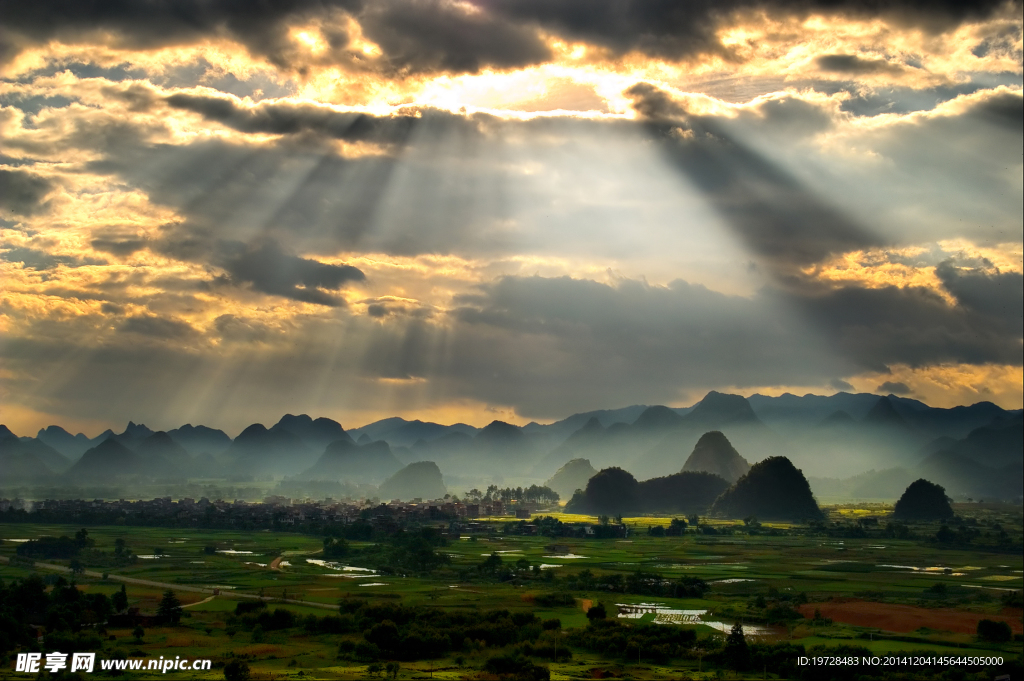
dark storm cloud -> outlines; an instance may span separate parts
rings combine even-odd
[[[492,12],[467,12],[453,3],[436,0],[407,0],[403,2],[379,1],[368,3],[358,18],[365,35],[382,48],[390,68],[406,72],[450,71],[476,73],[484,67],[511,68],[544,62],[551,57],[550,51],[532,26],[506,21]]]
[[[778,277],[793,276],[793,268],[817,262],[832,254],[882,245],[881,241],[795,179],[782,167],[729,132],[722,122],[712,117],[689,115],[681,104],[671,99],[666,93],[647,83],[639,83],[625,92],[634,98],[634,109],[648,120],[647,130],[659,143],[668,162],[703,192],[753,252],[769,263]],[[784,121],[791,127],[802,119],[819,128],[826,124],[821,112],[793,99],[783,114],[784,102],[768,102],[765,117],[769,125]]]
[[[172,2],[119,0],[99,0],[85,3],[72,0],[49,0],[40,2],[4,1],[0,6],[0,57],[11,58],[28,44],[59,40],[73,43],[98,38],[111,40],[116,46],[141,50],[196,43],[218,36],[230,37],[245,45],[252,53],[266,57],[278,66],[287,66],[287,22],[322,15],[327,8],[346,10],[359,8],[359,2],[307,0],[288,0],[255,4],[246,0],[177,0]]]
[[[122,332],[138,334],[164,340],[183,340],[198,335],[197,330],[188,323],[174,319],[151,315],[138,315],[126,319],[120,328]]]
[[[824,55],[816,59],[816,63],[822,71],[853,76],[878,73],[899,74],[906,70],[899,66],[891,64],[883,59],[866,59],[853,55],[837,55]]]
[[[886,381],[876,387],[875,392],[885,394],[906,395],[911,394],[912,390],[905,383]]]
[[[80,267],[88,265],[107,265],[106,261],[96,259],[62,255],[54,255],[43,250],[23,247],[12,247],[0,252],[0,260],[15,263],[21,263],[26,269],[47,270],[62,265],[70,267]]]
[[[330,306],[344,306],[344,299],[326,292],[339,290],[347,283],[365,281],[365,274],[354,266],[328,264],[287,254],[272,240],[267,239],[247,246],[240,244],[228,244],[221,246],[225,251],[221,257],[221,264],[235,284],[251,284],[255,290],[304,302]]]
[[[257,236],[246,242],[219,238],[214,230],[186,223],[168,225],[163,228],[159,237],[147,242],[147,247],[163,256],[184,261],[201,263],[223,270],[225,274],[205,283],[207,287],[214,288],[226,285],[250,287],[256,291],[300,301],[333,307],[345,306],[344,299],[329,292],[340,290],[348,284],[365,281],[365,274],[355,266],[327,264],[314,259],[299,257],[284,250],[277,241],[268,236]]]
[[[955,297],[960,305],[973,312],[983,315],[995,323],[1003,324],[1011,332],[1015,331],[1019,335],[1024,334],[1024,322],[1021,317],[1024,306],[1024,276],[1015,272],[989,272],[979,268],[957,268],[952,261],[948,260],[936,266],[936,274],[947,291]]]
[[[949,305],[927,289],[861,289],[850,287],[815,296],[765,288],[753,298],[732,297],[680,281],[659,288],[628,280],[615,285],[566,278],[506,277],[458,299],[451,377],[471,385],[475,397],[497,401],[499,391],[535,408],[550,393],[552,405],[593,392],[596,404],[614,395],[623,400],[638,399],[645,394],[665,401],[673,386],[812,384],[830,382],[838,389],[849,390],[853,387],[832,377],[869,371],[888,372],[890,365],[926,366],[944,363],[1021,365],[1020,336],[987,316]]]
[[[568,278],[505,277],[455,301],[461,305],[453,314],[460,323],[453,329],[452,378],[473,386],[475,397],[494,401],[502,391],[525,409],[556,409],[559,402],[592,400],[591,404],[642,399],[671,400],[680,386],[741,385],[812,382],[851,371],[855,366],[830,354],[770,292],[753,299],[723,294],[678,280],[664,288],[626,279],[614,285]]]
[[[176,94],[167,98],[167,102],[171,107],[197,112],[208,120],[216,121],[243,133],[293,134],[307,132],[349,141],[366,141],[387,144],[404,142],[419,118],[412,115],[385,116],[380,117],[357,113],[339,112],[329,107],[306,104],[264,103],[248,108],[240,107],[233,98]]]
[[[788,300],[800,309],[804,320],[826,338],[837,352],[855,362],[863,369],[885,372],[891,364],[904,364],[914,367],[948,363],[1021,365],[1021,331],[1009,328],[1004,320],[960,306],[951,306],[937,294],[929,289],[914,287],[901,288],[889,287],[868,289],[849,286],[818,295],[811,292],[790,293]]]
[[[486,66],[501,68],[537,63],[549,57],[549,52],[533,27],[520,25],[492,13],[469,11],[453,3],[425,0],[363,3],[356,0],[293,0],[256,4],[242,0],[183,0],[175,2],[131,2],[127,0],[102,0],[86,3],[51,0],[35,3],[3,2],[0,7],[0,59],[8,61],[27,46],[55,39],[74,43],[97,38],[108,39],[121,48],[147,49],[199,43],[210,38],[225,37],[238,41],[253,55],[263,57],[279,68],[303,70],[309,54],[296,55],[288,34],[289,26],[307,20],[324,20],[340,13],[356,16],[364,33],[384,48],[384,56],[375,67],[387,71],[405,73],[436,70],[474,72]],[[370,61],[365,55],[349,52],[350,36],[335,22],[322,22],[327,52],[319,60],[365,68]]]
[[[615,0],[597,3],[586,0],[511,0],[500,2],[477,0],[477,4],[519,22],[534,23],[566,39],[600,45],[618,54],[635,50],[654,57],[677,59],[713,54],[734,58],[729,49],[719,42],[716,31],[723,19],[735,11],[762,10],[772,14],[802,17],[814,13],[872,18],[882,16],[935,31],[947,29],[963,21],[985,16],[1006,5],[999,0],[931,2],[927,0],[713,0]]]
[[[41,177],[24,171],[0,169],[0,210],[20,215],[27,216],[37,213],[44,208],[42,200],[53,187],[51,182]]]
[[[359,301],[367,306],[367,315],[372,318],[377,319],[404,317],[419,319],[426,319],[431,318],[435,315],[435,311],[432,307],[403,300],[398,300],[391,298],[377,298]]]
[[[244,343],[261,342],[271,337],[271,331],[264,325],[258,322],[241,318],[231,314],[225,314],[217,317],[214,323],[214,328],[219,337],[226,340]]]
[[[585,0],[476,0],[474,10],[439,0],[380,1],[365,3],[355,0],[292,0],[256,4],[242,0],[181,0],[170,2],[117,0],[20,2],[8,0],[0,4],[0,60],[9,61],[27,46],[57,40],[71,43],[103,38],[123,48],[144,49],[199,43],[210,38],[227,37],[244,45],[251,54],[264,57],[278,67],[302,71],[308,55],[296,56],[288,34],[289,25],[342,13],[355,17],[365,35],[381,46],[384,55],[375,62],[348,50],[349,36],[337,23],[327,22],[326,53],[319,60],[399,73],[430,71],[475,72],[485,67],[512,68],[544,62],[550,55],[540,33],[598,45],[618,55],[634,50],[657,58],[682,59],[714,54],[735,60],[735,55],[719,41],[715,31],[735,11],[752,10],[801,17],[814,13],[868,17],[884,16],[931,31],[943,31],[963,21],[985,16],[1006,5],[998,0],[929,2],[925,0],[694,0],[618,0],[596,3]]]
[[[131,238],[118,239],[116,238],[100,238],[94,239],[89,243],[94,250],[105,252],[120,257],[126,257],[134,253],[147,247],[148,243],[147,239]]]
[[[1011,129],[1019,134],[1024,123],[1024,99],[1019,92],[1004,92],[988,98],[972,107],[970,114],[980,120],[995,126]]]
[[[852,391],[855,389],[853,385],[846,381],[841,379],[833,379],[829,381],[829,385],[835,389],[841,391]]]

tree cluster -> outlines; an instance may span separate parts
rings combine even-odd
[[[489,485],[484,493],[475,488],[466,493],[464,497],[465,501],[480,503],[490,503],[499,500],[507,504],[516,501],[544,503],[557,503],[560,499],[560,495],[546,486],[531,485],[528,487],[500,488],[496,485]]]
[[[617,467],[611,467],[601,471],[589,479],[586,489],[577,492],[566,506],[566,511],[578,513],[622,515],[638,513],[664,512],[669,513],[701,513],[706,511],[720,494],[728,488],[728,483],[719,476],[704,472],[684,472],[639,482],[629,472]]]
[[[0,583],[0,656],[18,646],[31,646],[35,644],[36,632],[30,625],[44,625],[48,637],[57,637],[68,644],[68,650],[88,649],[89,642],[75,641],[89,626],[104,622],[113,611],[112,603],[106,595],[100,593],[84,594],[72,583],[67,582],[63,577],[58,577],[52,589],[47,591],[45,583],[36,574],[27,578],[14,580],[9,584]],[[94,638],[98,646],[98,640],[95,636],[87,637],[91,642]]]
[[[592,652],[629,660],[645,659],[662,665],[673,658],[683,657],[696,641],[696,634],[692,629],[674,626],[639,624],[632,625],[619,623],[612,619],[592,618],[587,628],[571,630],[568,635],[567,640],[570,645]]]
[[[349,641],[339,647],[339,653],[344,657],[367,661],[380,659],[409,660],[441,658],[450,652],[470,650],[481,646],[502,647],[531,642],[533,654],[548,653],[547,648],[536,643],[545,630],[542,620],[531,613],[502,610],[469,612],[448,612],[433,608],[405,606],[397,603],[377,604],[355,599],[345,599],[340,604],[339,623],[350,632],[362,632],[362,642]],[[307,618],[306,629],[320,631],[324,627],[322,618],[315,624]]]
[[[77,558],[83,550],[92,547],[95,542],[89,537],[87,529],[81,529],[75,533],[73,538],[63,535],[59,537],[45,536],[20,544],[16,550],[16,555],[32,559],[70,559]]]

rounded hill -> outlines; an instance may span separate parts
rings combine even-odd
[[[379,495],[381,499],[394,499],[409,500],[418,498],[425,499],[441,499],[447,492],[439,467],[433,461],[422,461],[410,464],[395,473],[379,486]]]
[[[814,498],[809,485],[802,472],[786,457],[775,456],[757,463],[717,499],[712,508],[713,514],[737,518],[753,516],[763,519],[793,520],[820,519],[823,515]]]
[[[896,504],[894,510],[894,517],[899,519],[914,520],[931,520],[951,518],[954,514],[943,487],[922,478],[910,484]]]

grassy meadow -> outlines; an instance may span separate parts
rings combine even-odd
[[[739,521],[703,521],[733,534],[656,537],[647,532],[652,525],[668,525],[671,518],[624,518],[631,531],[625,539],[557,539],[501,533],[506,519],[493,519],[489,535],[465,535],[441,548],[452,560],[426,577],[373,573],[319,564],[322,537],[264,531],[251,532],[116,526],[87,528],[97,550],[110,550],[118,538],[140,557],[134,564],[102,570],[88,565],[76,580],[82,592],[113,594],[125,578],[153,583],[127,582],[129,605],[152,614],[167,587],[176,589],[186,613],[178,626],[153,626],[138,640],[130,630],[108,627],[103,650],[135,657],[213,658],[216,667],[208,672],[168,672],[179,678],[224,678],[223,663],[244,659],[257,679],[327,679],[366,678],[375,671],[368,663],[338,657],[341,640],[361,641],[361,633],[317,634],[297,627],[254,635],[234,614],[238,604],[260,596],[300,617],[331,615],[342,598],[469,612],[502,609],[560,620],[562,632],[587,625],[586,608],[603,602],[612,617],[642,603],[649,609],[638,620],[692,628],[699,638],[696,647],[714,645],[735,621],[745,623],[750,641],[862,646],[877,655],[932,649],[936,655],[1020,655],[1020,640],[1004,644],[980,643],[971,628],[979,617],[1003,617],[1021,634],[1021,608],[1005,605],[1003,596],[1021,588],[1024,557],[1018,552],[940,547],[924,538],[937,528],[915,526],[915,539],[818,537],[786,524],[764,524],[753,534]],[[702,598],[666,598],[592,590],[574,590],[572,605],[541,605],[537,596],[561,590],[560,579],[587,570],[596,575],[656,573],[669,580],[698,576],[712,587]],[[574,648],[571,660],[545,661],[553,679],[601,678],[609,673],[624,678],[717,678],[699,651],[666,664],[617,659]],[[501,651],[478,645],[442,659],[402,662],[396,678],[479,678],[484,661]],[[0,557],[13,559],[20,540],[72,534],[80,528],[72,525],[0,524]],[[1014,537],[1022,535],[1020,507],[957,508],[987,523],[997,522]],[[493,552],[525,576],[507,581],[465,578]],[[5,583],[37,573],[52,583],[59,573],[42,565],[28,565],[16,560],[0,563],[0,577]],[[866,517],[885,517],[885,506],[829,506],[830,521],[847,522]],[[764,598],[786,600],[805,617],[772,623],[764,619]],[[594,522],[593,518],[555,513],[564,522]],[[665,611],[706,611],[695,619]],[[161,677],[159,672],[141,672],[136,679]],[[39,561],[52,565],[67,565],[67,561]],[[351,541],[353,550],[366,545]]]

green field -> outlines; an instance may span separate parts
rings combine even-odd
[[[85,565],[86,573],[75,577],[81,591],[114,594],[124,577],[156,584],[127,583],[130,606],[152,613],[168,584],[176,590],[187,614],[176,627],[152,627],[138,643],[129,630],[110,628],[104,651],[119,649],[127,656],[212,658],[217,664],[242,657],[259,678],[292,679],[367,678],[367,664],[337,658],[340,640],[361,640],[360,634],[311,634],[299,628],[268,632],[257,642],[233,614],[238,603],[260,596],[303,617],[328,615],[343,597],[464,612],[503,609],[559,619],[563,630],[588,626],[584,608],[602,601],[614,616],[619,607],[653,602],[663,609],[708,611],[698,622],[663,625],[692,627],[705,646],[719,645],[730,625],[739,620],[763,635],[748,640],[831,646],[855,644],[880,655],[897,651],[932,650],[937,654],[1019,656],[1020,641],[999,645],[978,642],[973,633],[952,632],[938,627],[894,634],[880,627],[798,619],[768,626],[757,597],[823,606],[845,599],[916,608],[949,609],[986,616],[1012,615],[1020,633],[1020,609],[1006,609],[1002,596],[1022,587],[1022,552],[940,547],[925,539],[840,538],[811,535],[783,524],[762,526],[759,534],[648,536],[647,526],[668,524],[669,518],[624,519],[632,531],[626,539],[573,539],[501,535],[501,523],[493,523],[491,535],[456,538],[441,549],[452,561],[428,575],[371,574],[327,568],[307,561],[319,559],[323,538],[285,533],[138,527],[88,527],[97,551],[109,551],[119,537],[141,558],[131,565],[107,569]],[[574,605],[548,607],[535,604],[537,596],[562,589],[559,582],[586,569],[597,575],[631,575],[640,570],[674,580],[690,576],[705,580],[712,588],[701,598],[667,598],[590,589],[573,591]],[[715,677],[696,653],[658,666],[618,659],[574,648],[572,660],[547,663],[553,679],[592,678],[599,668],[635,678]],[[397,678],[474,678],[488,658],[501,651],[484,647],[430,661],[403,662]],[[73,534],[79,527],[26,524],[0,525],[0,557],[13,558],[20,540]],[[541,566],[507,582],[474,578],[476,566],[494,552],[508,565]],[[48,566],[0,563],[3,582],[37,573],[53,581],[59,573]],[[1018,506],[984,512],[997,519],[1019,541],[1022,517]],[[832,521],[879,514],[879,508],[828,508]],[[168,672],[183,678],[224,678],[222,669],[205,672]],[[164,676],[156,672],[136,672],[135,679]],[[930,530],[925,526],[915,528],[922,538]],[[589,519],[563,516],[565,523]],[[67,566],[67,560],[39,562]],[[353,550],[367,546],[353,541]]]

